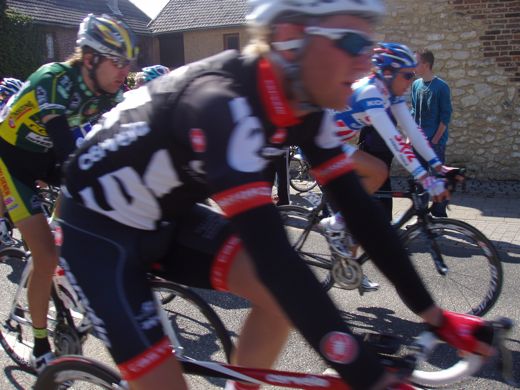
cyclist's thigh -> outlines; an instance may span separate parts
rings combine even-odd
[[[188,214],[176,220],[173,235],[172,244],[161,262],[163,272],[162,276],[169,280],[195,287],[206,288],[212,288],[220,290],[227,290],[227,279],[230,268],[241,246],[241,241],[234,235],[230,224],[224,217],[209,206],[198,204],[192,208]]]
[[[143,375],[149,369],[162,363],[171,355],[171,349],[162,329],[151,289],[147,277],[147,261],[142,250],[143,242],[149,241],[151,236],[158,236],[157,243],[164,240],[158,237],[161,233],[138,230],[123,225],[83,207],[68,199],[63,199],[60,223],[63,233],[63,243],[60,261],[85,307],[88,316],[93,324],[96,335],[105,343],[125,378],[130,379]]]
[[[0,157],[0,189],[8,212],[11,219],[15,224],[33,215],[42,213],[40,198],[38,195],[35,183],[36,178],[27,172],[14,174],[7,166],[5,160]]]
[[[357,150],[351,156],[355,164],[356,170],[361,176],[370,176],[377,173],[387,171],[388,169],[386,165],[382,160],[377,157],[366,152],[361,150]]]

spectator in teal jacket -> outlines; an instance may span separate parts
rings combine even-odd
[[[412,114],[416,122],[423,130],[433,149],[444,165],[445,161],[446,145],[449,134],[449,124],[452,112],[451,95],[449,86],[446,82],[434,74],[433,70],[434,60],[434,56],[432,52],[428,50],[421,50],[416,53],[417,64],[416,73],[419,77],[412,85],[411,99],[412,105]],[[439,217],[447,217],[446,208],[447,202],[435,203],[432,209],[432,215]],[[424,167],[427,167],[426,162],[422,161]]]

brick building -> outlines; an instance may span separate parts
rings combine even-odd
[[[152,64],[151,59],[153,48],[153,40],[151,32],[147,26],[151,19],[128,0],[7,0],[7,9],[32,18],[44,37],[45,48],[43,62],[63,61],[73,53],[79,25],[88,13],[101,14],[105,13],[116,16],[126,22],[138,37],[141,50],[138,60],[138,66]]]
[[[447,152],[447,163],[466,166],[470,176],[483,179],[520,180],[520,0],[437,0],[427,1],[405,0],[386,0],[388,15],[377,28],[378,40],[404,42],[414,49],[425,47],[431,49],[436,57],[434,72],[450,84],[454,109]],[[55,51],[49,50],[48,54],[60,59],[73,47],[75,33],[82,17],[89,12],[113,12],[113,7],[118,7],[123,17],[141,38],[143,51],[139,65],[161,63],[173,68],[229,48],[242,48],[248,39],[244,23],[246,0],[170,0],[156,18],[148,24],[149,19],[127,0],[7,0],[8,6],[30,15],[48,29],[46,39],[54,44]]]

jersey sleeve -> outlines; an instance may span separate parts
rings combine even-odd
[[[388,147],[402,166],[416,178],[423,176],[426,172],[418,160],[410,146],[395,126],[384,107],[382,98],[376,88],[372,86],[372,88],[366,90],[362,97],[363,100],[377,102],[381,103],[366,104],[365,112],[367,122],[375,128]]]
[[[43,71],[36,80],[31,80],[31,83],[34,83],[34,88],[40,111],[40,117],[43,118],[48,115],[65,115],[68,102],[71,96],[72,85],[72,81],[69,75],[64,71],[54,71],[56,72],[50,71]]]
[[[213,198],[222,209],[240,238],[255,267],[259,279],[273,295],[291,321],[313,348],[344,376],[348,376],[354,388],[368,388],[384,372],[376,357],[369,350],[357,346],[361,342],[351,335],[333,303],[309,269],[289,244],[281,218],[271,200],[271,186],[264,178],[263,172],[266,162],[262,155],[262,149],[265,143],[265,131],[261,122],[254,114],[247,100],[243,97],[229,93],[220,85],[219,89],[204,88],[204,96],[193,97],[192,106],[197,108],[190,114],[183,107],[179,107],[196,127],[188,126],[187,138],[194,153],[200,153]],[[347,365],[334,363],[322,345],[330,345],[330,335],[337,332],[352,341],[358,352]],[[341,155],[340,142],[331,127],[329,133],[321,133],[309,143],[319,144],[324,151],[336,150]],[[320,313],[319,321],[313,319],[309,313]],[[372,376],[358,374],[368,369],[372,370]],[[291,283],[287,285],[287,275],[291,275]],[[302,300],[308,304],[301,305]]]
[[[409,112],[405,103],[403,102],[391,106],[391,111],[402,129],[406,134],[410,140],[413,146],[422,157],[427,161],[430,166],[435,167],[441,164],[441,161],[431,147],[420,127],[415,122]]]

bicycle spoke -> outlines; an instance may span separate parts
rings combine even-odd
[[[482,315],[492,307],[500,292],[502,281],[502,268],[498,256],[491,243],[475,229],[463,222],[449,219],[431,221],[428,234],[423,231],[417,235],[417,231],[423,226],[415,225],[405,233],[404,239],[412,260],[428,289],[440,306],[450,310]],[[446,266],[446,275],[439,273],[434,263],[432,253],[441,256],[443,262]],[[432,252],[433,248],[430,237],[434,237],[437,250]]]

